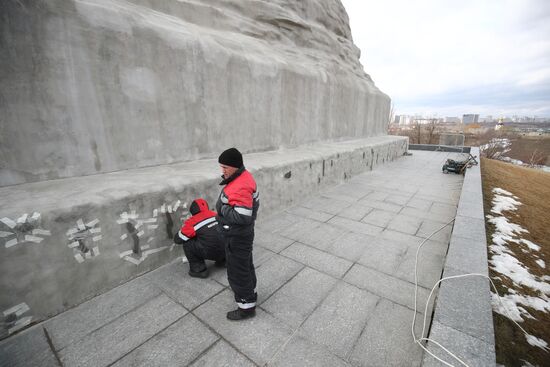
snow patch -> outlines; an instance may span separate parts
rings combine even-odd
[[[545,262],[541,259],[539,259],[535,261],[537,264],[538,265],[542,268],[544,269],[545,267]]]
[[[548,347],[548,344],[543,340],[532,335],[527,334],[526,337],[528,343],[532,346],[538,347],[542,349],[547,351],[550,350]]]

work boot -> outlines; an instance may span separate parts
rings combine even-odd
[[[238,308],[238,309],[231,311],[227,313],[227,319],[235,321],[254,317],[255,315],[255,308],[248,309],[244,309]]]
[[[207,278],[209,274],[208,270],[204,264],[198,264],[190,263],[189,271],[188,273],[191,277],[202,278],[202,279]]]

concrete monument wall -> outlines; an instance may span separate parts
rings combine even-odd
[[[133,168],[216,157],[220,150],[229,146],[238,146],[245,152],[264,151],[314,142],[385,135],[390,99],[377,89],[358,61],[360,52],[353,44],[346,12],[339,0],[263,0],[204,0],[200,1],[150,0],[7,0],[0,3],[0,186],[109,172]]]

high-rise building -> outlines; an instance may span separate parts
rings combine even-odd
[[[462,119],[462,123],[466,124],[471,123],[477,123],[479,119],[479,114],[464,114]]]

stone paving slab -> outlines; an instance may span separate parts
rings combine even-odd
[[[31,367],[56,366],[60,366],[55,356],[48,343],[43,327],[38,325],[22,332],[16,336],[0,342],[0,367],[22,366]]]
[[[420,227],[424,220],[412,216],[408,216],[403,214],[395,215],[392,220],[388,223],[387,229],[409,234],[414,235],[417,233]]]
[[[324,345],[332,352],[342,358],[345,359],[355,343],[380,297],[345,283],[338,283],[328,296],[299,329],[299,334],[307,339],[316,343]]]
[[[314,210],[300,206],[293,206],[285,211],[296,216],[303,217],[321,222],[326,222],[335,215],[330,214],[319,211]]]
[[[312,342],[297,335],[295,335],[276,356],[269,366],[290,367],[341,367],[348,366],[350,365],[334,354],[328,351],[326,347]]]
[[[256,366],[253,362],[240,353],[226,342],[220,339],[214,346],[192,364],[189,366],[194,367],[231,367],[235,366],[242,367],[252,367]]]
[[[382,232],[383,229],[380,227],[361,222],[359,222],[337,216],[328,221],[328,223],[332,224],[353,232],[374,236]]]
[[[421,349],[413,342],[411,331],[411,325],[413,317],[413,311],[390,301],[382,299],[377,305],[368,321],[367,325],[363,331],[350,356],[349,360],[353,366],[420,366],[423,354]],[[415,330],[418,338],[422,330],[422,318],[420,314],[417,314],[417,320]]]
[[[58,351],[84,338],[92,331],[101,328],[125,314],[157,297],[161,294],[161,290],[142,277],[140,277],[130,282],[124,284],[85,303],[78,307],[67,311],[45,322],[44,326],[48,332],[57,351]]]
[[[188,264],[183,265],[181,261],[175,261],[170,264],[153,271],[142,277],[146,280],[149,280],[159,288],[163,290],[168,296],[175,300],[189,310],[194,308],[221,291],[224,287],[211,279],[201,279],[193,278],[188,275]]]
[[[441,222],[424,219],[415,236],[423,238],[433,235],[429,238],[432,240],[441,242],[445,244],[449,244],[450,239],[453,226],[452,224],[445,226]],[[433,234],[435,231],[439,231],[437,233]]]
[[[88,366],[93,367],[106,366],[116,361],[183,316],[188,312],[184,308],[174,302],[164,294],[154,298],[138,308],[133,310],[99,329],[92,332],[83,339],[64,348],[59,353],[62,362],[65,367],[76,366]]]
[[[346,201],[337,199],[320,196],[320,197],[311,198],[302,202],[301,205],[307,208],[314,210],[319,211],[330,214],[335,215],[346,209],[346,208],[350,206],[350,203]]]
[[[366,216],[361,219],[361,221],[370,224],[380,227],[385,228],[395,216],[394,212],[385,211],[380,209],[372,209]]]
[[[343,211],[338,214],[339,217],[350,219],[352,220],[359,221],[367,215],[374,209],[370,207],[363,205],[355,204],[353,204],[347,208]]]
[[[280,253],[283,255],[293,259],[303,264],[324,272],[336,278],[341,278],[347,271],[351,267],[353,263],[349,261],[300,243],[297,242],[292,245]]]
[[[255,362],[260,365],[266,364],[292,335],[292,330],[283,324],[278,320],[261,309],[257,308],[255,318],[237,322],[226,319],[226,311],[236,308],[232,292],[227,290],[213,298],[195,310],[194,314],[218,333],[226,340],[237,348]]]
[[[156,335],[145,343],[125,356],[111,366],[118,367],[145,366],[172,367],[188,365],[195,359],[205,350],[218,340],[219,337],[202,324],[197,318],[190,314],[184,317],[161,332]]]
[[[325,223],[325,224],[312,228],[305,228],[296,236],[296,240],[300,242],[324,251],[328,249],[341,237],[348,232],[347,230],[337,226],[331,224]]]
[[[414,310],[414,284],[396,278],[387,274],[382,273],[375,270],[367,268],[361,265],[355,264],[343,279],[345,281],[380,297],[385,298]],[[418,287],[418,299],[417,303],[419,309],[423,310],[429,294],[428,290],[422,287]]]
[[[430,337],[448,349],[452,346],[452,352],[469,366],[484,367],[495,367],[495,354],[494,343],[490,344],[454,329],[446,326],[434,320],[431,328]],[[434,344],[428,343],[428,350],[451,365],[460,365],[457,361]],[[438,361],[427,353],[424,353],[424,357],[422,367],[442,367],[446,365]]]
[[[257,287],[258,293],[258,303],[261,303],[272,295],[277,290],[297,274],[305,266],[297,262],[284,256],[276,255],[271,258],[256,269],[256,273],[258,281]]]
[[[372,244],[376,239],[372,236],[371,236],[353,232],[348,232],[343,235],[335,239],[326,250],[326,252],[353,262],[358,261],[367,249],[369,244]]]
[[[265,302],[260,306],[264,309],[291,327],[301,324],[325,297],[334,286],[338,280],[325,274],[310,268],[305,268],[287,283]]]
[[[256,228],[255,231],[254,246],[260,246],[270,250],[276,253],[278,253],[284,249],[294,242],[294,240],[286,238],[276,234]]]
[[[397,278],[405,280],[411,283],[414,283],[414,276],[415,262],[417,261],[418,284],[426,289],[430,290],[441,277],[442,271],[442,265],[445,260],[445,256],[431,253],[423,251],[423,246],[418,253],[418,261],[417,258],[417,248],[411,247],[404,255],[400,264],[394,274]]]
[[[377,270],[383,273],[390,274],[390,275],[394,274],[401,263],[403,257],[407,250],[407,248],[405,247],[397,249],[391,247],[381,246],[377,245],[374,241],[367,244],[362,256],[357,262],[369,268]]]

